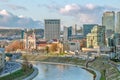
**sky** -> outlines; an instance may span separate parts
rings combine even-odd
[[[120,11],[120,0],[0,0],[0,28],[44,28],[44,19],[60,19],[61,21],[61,27],[66,26],[68,26],[66,27],[72,26],[76,24],[77,24],[79,28],[81,26],[84,24],[101,24],[102,14],[107,11],[116,11],[114,12]]]

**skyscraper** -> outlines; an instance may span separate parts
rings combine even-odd
[[[72,35],[77,35],[77,24],[75,24],[72,28]]]
[[[90,33],[92,28],[96,25],[98,24],[83,24],[83,34],[85,38],[89,32]]]
[[[115,12],[111,11],[113,12],[105,12],[102,17],[102,25],[106,27],[106,30],[110,30],[114,32],[115,30]]]
[[[56,39],[60,39],[60,20],[58,19],[46,19],[44,20],[45,24],[45,30],[44,35],[46,40]]]
[[[65,41],[69,40],[72,35],[72,26],[68,27],[64,27],[64,32],[63,36],[64,40]]]
[[[116,33],[120,33],[120,12],[117,12],[117,22],[115,30]]]

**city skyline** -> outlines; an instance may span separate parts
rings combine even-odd
[[[66,1],[68,0],[63,0],[59,1],[55,0],[46,0],[42,1],[34,0],[34,2],[31,0],[28,1],[24,0],[16,1],[18,0],[0,0],[0,17],[1,15],[0,23],[0,27],[3,28],[21,28],[19,27],[25,28],[23,27],[30,28],[43,28],[44,24],[44,19],[61,19],[61,26],[73,26],[74,24],[78,24],[76,25],[80,26],[85,23],[96,24],[101,24],[102,19],[101,19],[104,12],[107,11],[120,11],[119,6],[119,0],[115,0],[113,1],[107,0],[103,2],[102,2],[99,0],[84,0],[86,1],[78,0],[76,1],[72,0]]]

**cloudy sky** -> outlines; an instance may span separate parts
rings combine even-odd
[[[101,24],[101,19],[103,12],[108,11],[120,11],[120,0],[0,0],[0,28],[44,28],[44,19],[61,19],[61,26],[70,26],[76,24],[80,26],[80,25],[90,23],[96,23]]]

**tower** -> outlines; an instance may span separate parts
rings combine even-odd
[[[60,39],[60,20],[58,19],[46,19],[44,20],[45,24],[45,30],[44,35],[46,40],[56,39]]]

